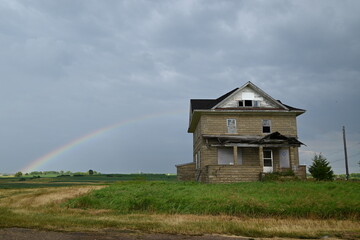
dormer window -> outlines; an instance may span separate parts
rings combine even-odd
[[[254,100],[240,100],[239,103],[239,107],[260,107],[260,101]]]

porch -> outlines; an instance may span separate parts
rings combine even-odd
[[[210,183],[220,183],[250,181],[258,181],[263,173],[282,172],[293,171],[295,175],[301,179],[306,179],[306,167],[303,165],[299,165],[298,152],[298,148],[302,143],[295,138],[284,136],[277,132],[264,136],[265,137],[253,136],[240,136],[218,135],[203,135],[204,141],[204,145],[195,157],[195,162],[177,166],[179,180],[190,180],[191,178],[195,181]]]

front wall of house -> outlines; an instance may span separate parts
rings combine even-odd
[[[237,134],[228,134],[231,135],[248,135],[263,136],[268,134],[262,133],[262,119],[271,120],[271,132],[277,131],[284,135],[295,137],[297,136],[296,120],[296,115],[282,115],[266,114],[262,115],[250,114],[232,114],[216,115],[210,114],[202,116],[193,134],[193,138],[194,162],[195,160],[195,155],[200,151],[200,164],[198,170],[199,172],[201,169],[200,177],[197,179],[204,182],[216,182],[218,181],[208,179],[207,166],[214,165],[218,165],[218,148],[209,146],[212,144],[218,144],[218,142],[206,142],[202,135],[227,135],[227,126],[226,119],[236,119]],[[250,147],[246,148],[241,148],[242,160],[242,167],[255,167],[256,171],[260,168],[259,148],[255,147]],[[291,147],[289,150],[290,164],[290,168],[299,164],[298,153],[298,147]],[[274,171],[286,171],[290,169],[280,169],[279,152],[279,148],[271,148],[273,151],[273,159]]]
[[[229,169],[233,168],[240,169],[246,168],[253,169],[251,175],[256,177],[262,170],[260,161],[264,161],[259,159],[259,148],[255,147],[247,147],[241,148],[242,160],[242,165],[218,165],[218,147],[210,147],[205,145],[201,145],[201,171],[202,171],[200,179],[203,182],[230,182],[229,174],[224,172],[224,180],[222,177],[216,180],[213,176],[210,180],[208,174],[210,174],[207,167],[212,166],[212,168],[217,167],[225,171],[225,169]],[[283,172],[293,170],[297,176],[304,180],[305,174],[304,166],[299,166],[298,151],[297,147],[289,147],[290,168],[280,168],[280,148],[268,148],[271,149],[273,154],[273,166],[274,172]],[[245,175],[241,176],[241,170],[238,177],[233,177],[232,181],[247,181],[251,179],[244,179]]]
[[[262,132],[262,120],[271,120],[271,132],[275,132],[277,131],[283,135],[288,136],[295,137],[297,136],[296,115],[283,115],[265,114],[261,115],[253,114],[244,114],[239,113],[235,114],[210,114],[201,116],[200,123],[201,134],[216,135],[221,135],[228,134],[227,124],[226,119],[236,119],[236,127],[237,129],[236,134],[231,135],[255,135],[259,136],[268,135]]]
[[[256,147],[247,147],[241,148],[242,160],[242,165],[247,166],[259,166],[260,164],[259,153],[259,149]],[[203,167],[207,165],[218,165],[218,147],[208,147],[204,144],[201,148],[201,166]],[[299,164],[298,153],[298,147],[291,147],[289,150],[290,163],[290,167]],[[273,154],[274,169],[280,170],[280,159],[279,155],[280,148],[269,148],[272,150]]]

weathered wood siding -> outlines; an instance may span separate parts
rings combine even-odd
[[[233,95],[232,97],[222,104],[217,107],[222,108],[235,108],[239,107],[239,100],[253,100],[260,101],[260,106],[258,107],[275,108],[279,107],[279,106],[275,104],[270,100],[261,95],[249,87],[245,87],[245,88]],[[250,95],[249,94],[250,92],[252,96],[253,95],[252,97],[244,97],[244,94]]]
[[[295,175],[301,179],[304,179],[302,180],[306,179],[306,165],[299,165],[297,169],[297,171],[295,171]]]
[[[195,173],[196,171],[195,167],[195,163],[189,163],[187,164],[177,165],[177,180],[180,181],[195,181]]]
[[[205,167],[205,176],[206,174],[205,182],[210,183],[222,183],[241,182],[258,181],[260,177],[260,174],[262,170],[260,166],[252,166],[232,165],[210,165]]]
[[[291,115],[287,114],[281,115],[277,115],[265,113],[261,115],[257,114],[241,113],[236,113],[232,114],[205,114],[201,116],[200,123],[200,134],[217,135],[221,135],[225,134],[232,135],[243,135],[264,136],[268,134],[262,132],[262,120],[271,120],[271,132],[278,132],[286,136],[297,137],[297,131],[296,118],[295,114]],[[236,134],[227,134],[227,128],[226,119],[236,119]]]

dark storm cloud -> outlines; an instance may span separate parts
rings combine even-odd
[[[0,2],[0,69],[2,74],[0,82],[1,118],[2,134],[0,148],[1,172],[16,171],[38,157],[70,141],[96,129],[124,120],[152,113],[185,110],[181,113],[172,114],[124,127],[110,134],[72,150],[48,164],[45,168],[84,170],[90,167],[103,171],[130,172],[134,171],[175,172],[174,164],[192,160],[191,136],[186,133],[188,117],[187,109],[190,98],[215,98],[248,81],[252,81],[275,98],[294,106],[308,110],[298,121],[300,139],[308,145],[302,148],[301,161],[308,164],[314,152],[323,152],[335,165],[336,171],[342,172],[343,168],[338,160],[341,156],[341,125],[347,125],[352,169],[358,171],[356,164],[358,158],[360,133],[356,121],[360,116],[358,89],[360,89],[360,19],[359,15],[360,3],[356,1],[108,1],[8,1]]]

